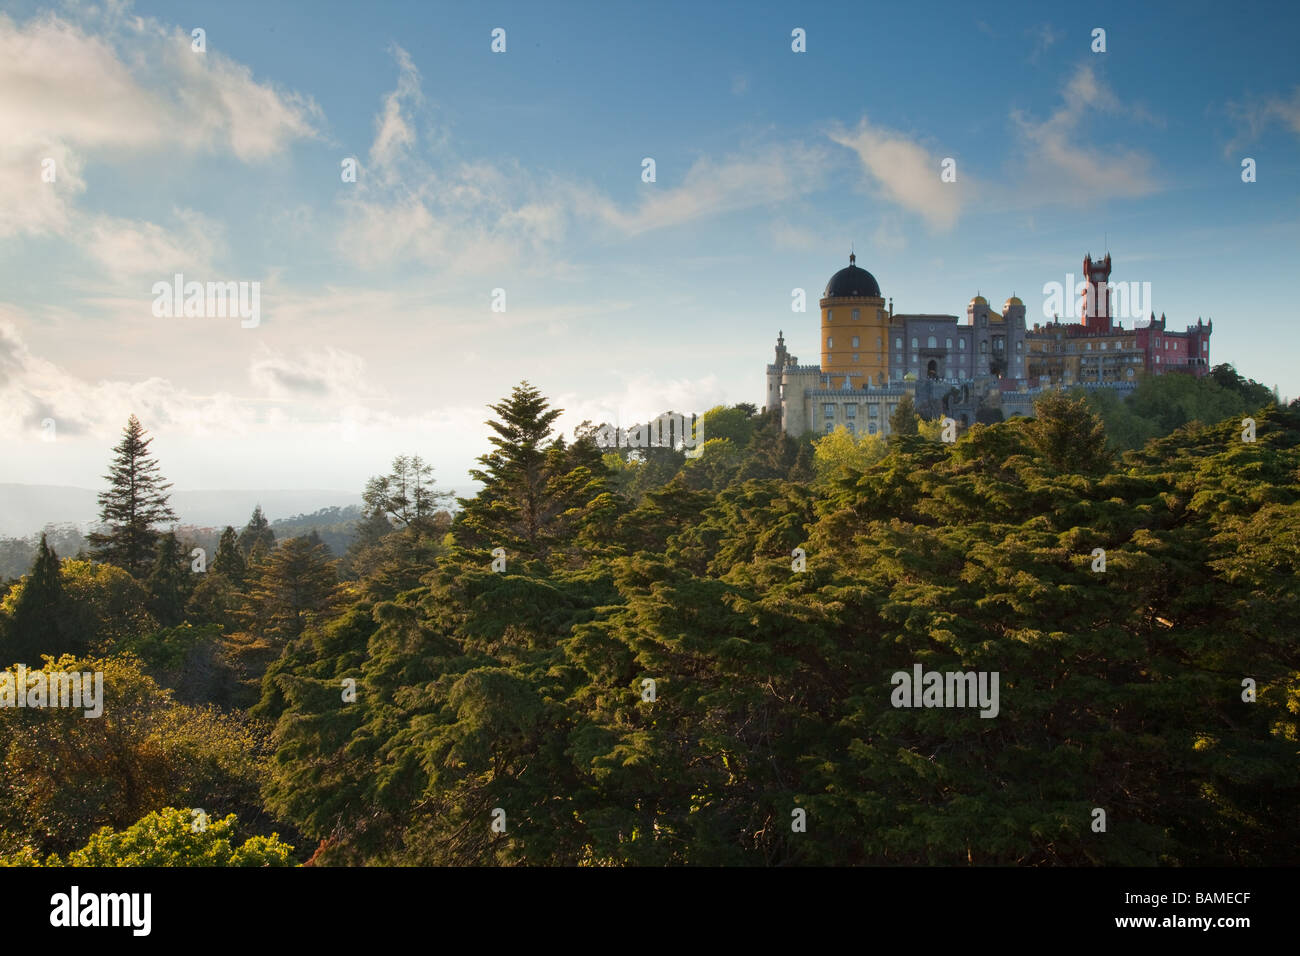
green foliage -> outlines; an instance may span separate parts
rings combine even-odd
[[[257,504],[249,520],[237,537],[237,544],[248,565],[260,564],[276,546],[276,536],[262,510],[260,504]]]
[[[328,550],[314,534],[284,542],[272,552],[258,568],[258,572],[249,589],[246,614],[251,632],[279,645],[298,637],[312,619],[330,612],[337,595],[336,562],[330,558]]]
[[[38,663],[41,654],[57,654],[84,649],[84,638],[75,632],[74,610],[63,586],[59,560],[42,534],[37,555],[30,571],[0,607],[9,610],[2,631],[4,637],[3,646],[6,662]]]
[[[814,441],[814,465],[818,482],[826,483],[851,471],[861,472],[885,457],[889,449],[888,443],[883,436],[866,434],[855,436],[842,426]]]
[[[104,867],[241,867],[291,866],[292,847],[280,840],[278,834],[251,837],[235,846],[236,814],[218,819],[195,815],[196,808],[184,809],[166,807],[148,814],[121,832],[106,826],[92,834],[85,846],[71,851],[64,859],[53,853],[43,864],[30,848],[12,854],[0,861],[0,865],[30,865]]]
[[[912,396],[909,392],[899,401],[890,417],[890,429],[891,435],[905,436],[918,434],[919,419]]]
[[[171,627],[184,621],[186,604],[194,590],[196,574],[192,570],[190,560],[175,534],[168,532],[160,537],[152,570],[144,584],[149,596],[147,609],[162,626]]]
[[[265,730],[257,722],[211,709],[180,704],[143,671],[140,660],[127,655],[79,660],[70,656],[47,660],[45,671],[102,673],[102,716],[87,719],[82,708],[0,708],[0,839],[10,851],[28,844],[41,853],[64,852],[82,844],[98,826],[127,827],[150,811],[171,805],[227,808],[250,820],[262,818],[258,788],[267,771]]]
[[[1235,422],[1189,427],[1114,462],[1093,413],[1062,395],[1045,402],[1039,419],[970,427],[955,444],[942,444],[934,421],[879,447],[835,434],[806,447],[819,481],[789,482],[776,466],[792,446],[759,447],[709,435],[704,455],[634,500],[611,494],[577,505],[578,520],[544,525],[547,544],[494,573],[469,531],[485,528],[503,494],[522,502],[514,449],[498,445],[500,467],[452,546],[422,574],[360,580],[340,615],[303,633],[268,671],[257,712],[275,722],[276,762],[263,794],[269,807],[321,844],[321,862],[427,864],[1250,864],[1287,862],[1300,834],[1291,808],[1300,796],[1296,751],[1300,666],[1292,627],[1300,601],[1300,414],[1263,411],[1255,444],[1242,443]],[[920,662],[926,670],[999,672],[1001,711],[992,721],[971,710],[893,708],[891,675]],[[1107,808],[1112,830],[1104,839],[1090,831],[1092,807]],[[1261,687],[1254,704],[1240,700],[1240,678],[1251,674]],[[790,831],[792,808],[808,810],[808,833]],[[1093,547],[1107,549],[1107,573],[1090,570]],[[551,447],[552,476],[563,474],[565,449]],[[493,809],[506,810],[506,832],[490,829]],[[347,678],[358,683],[354,702],[339,693]],[[793,551],[805,550],[806,570],[792,570]],[[638,467],[609,461],[618,480]],[[742,478],[753,467],[778,473]]]
[[[88,538],[96,558],[122,568],[138,578],[147,573],[153,561],[158,532],[154,525],[176,521],[176,516],[168,504],[167,492],[171,485],[163,481],[157,463],[149,449],[153,439],[145,438],[146,432],[137,418],[131,414],[121,442],[114,448],[115,457],[106,478],[110,483],[109,490],[99,495],[101,520],[107,530],[91,533]]]

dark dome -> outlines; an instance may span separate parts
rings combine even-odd
[[[824,293],[824,297],[873,297],[878,298],[882,295],[877,281],[869,272],[854,265],[856,256],[851,253],[849,266],[837,272],[830,278]]]

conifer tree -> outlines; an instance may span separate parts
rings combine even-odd
[[[162,536],[157,546],[154,564],[145,584],[149,594],[149,610],[162,626],[171,627],[181,623],[185,616],[185,606],[194,589],[193,573],[188,559],[174,533],[168,532]]]
[[[172,486],[162,480],[158,464],[149,450],[153,438],[146,438],[146,432],[134,414],[128,420],[122,440],[114,449],[116,456],[106,478],[111,484],[109,490],[99,494],[101,520],[108,530],[87,535],[94,558],[123,568],[138,578],[147,574],[152,564],[158,535],[154,525],[176,521],[176,515],[169,506],[167,490]]]
[[[249,565],[258,564],[275,548],[275,534],[258,503],[245,527],[238,536],[238,545]]]
[[[370,479],[363,494],[370,518],[376,515],[392,518],[400,528],[427,528],[431,524],[440,504],[452,497],[450,492],[435,491],[433,487],[432,468],[419,456],[400,455],[394,458],[390,474]]]
[[[236,533],[232,526],[227,526],[223,531],[219,541],[218,548],[211,570],[223,575],[236,587],[244,584],[247,569],[244,554],[238,545]]]
[[[891,435],[918,435],[918,417],[913,399],[910,394],[906,394],[899,402],[890,417],[890,427]]]
[[[260,567],[249,591],[249,622],[251,631],[276,642],[284,643],[301,635],[313,617],[329,610],[336,598],[337,582],[336,563],[316,533],[290,539],[274,549]]]
[[[485,422],[497,433],[489,438],[495,450],[478,458],[483,468],[469,471],[472,477],[483,483],[484,489],[473,499],[461,499],[463,528],[486,543],[537,549],[549,510],[547,488],[547,446],[553,423],[564,410],[551,408],[539,390],[524,381],[513,389],[510,399],[489,406],[501,419]]]
[[[1035,418],[1025,425],[1027,443],[1056,471],[1084,474],[1097,474],[1105,471],[1111,464],[1104,424],[1084,400],[1071,398],[1058,390],[1043,395],[1035,403]]]
[[[5,664],[21,662],[29,664],[39,664],[41,654],[60,654],[66,650],[67,610],[59,559],[42,534],[37,555],[30,571],[25,577],[10,621],[4,656]]]

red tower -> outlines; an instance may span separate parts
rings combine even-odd
[[[1086,285],[1083,294],[1081,314],[1085,328],[1090,332],[1111,332],[1109,277],[1111,270],[1111,258],[1108,252],[1104,259],[1094,262],[1089,255],[1085,255],[1083,270]]]

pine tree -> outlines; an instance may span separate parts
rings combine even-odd
[[[148,449],[152,442],[135,415],[130,415],[121,441],[115,448],[116,457],[106,478],[111,484],[110,490],[99,494],[101,521],[109,530],[88,535],[94,558],[121,567],[137,577],[144,576],[151,567],[159,533],[153,525],[177,521],[168,503],[168,491],[172,484],[163,482],[158,464]]]
[[[906,394],[899,402],[890,417],[890,427],[891,435],[918,435],[918,417],[913,399],[910,394]]]
[[[38,552],[31,569],[22,581],[22,589],[13,610],[5,652],[6,663],[23,662],[31,665],[39,664],[41,654],[59,654],[71,649],[65,639],[68,621],[66,596],[62,585],[60,561],[42,534]]]
[[[453,497],[450,492],[435,491],[433,487],[432,468],[419,456],[400,455],[393,459],[391,474],[370,479],[363,494],[363,499],[368,509],[368,516],[391,516],[401,528],[430,526],[440,503]]]
[[[1034,404],[1035,418],[1025,425],[1027,443],[1056,471],[1083,474],[1097,474],[1107,470],[1111,463],[1104,423],[1091,409],[1086,401],[1071,398],[1057,390],[1041,396]]]
[[[149,596],[149,610],[162,626],[171,627],[181,623],[185,617],[185,606],[194,589],[193,573],[188,559],[174,533],[168,532],[162,536],[159,542],[153,567],[145,583]]]
[[[245,527],[238,536],[238,545],[249,565],[259,564],[275,547],[275,534],[258,503]]]
[[[275,549],[261,566],[249,592],[249,624],[253,632],[281,644],[299,637],[313,618],[329,610],[336,598],[337,582],[336,562],[330,557],[330,551],[313,531],[310,535],[290,539]]]
[[[473,499],[459,499],[463,509],[462,526],[481,542],[507,547],[523,547],[533,552],[537,549],[548,514],[547,478],[547,446],[553,423],[564,410],[553,409],[537,389],[525,381],[513,389],[511,398],[489,407],[502,419],[485,422],[497,433],[489,439],[495,450],[478,458],[483,468],[469,471],[472,477],[483,483],[484,489]]]
[[[247,568],[244,554],[238,545],[237,536],[232,526],[227,526],[223,531],[219,541],[218,548],[211,571],[224,575],[234,586],[242,586],[245,582]]]

